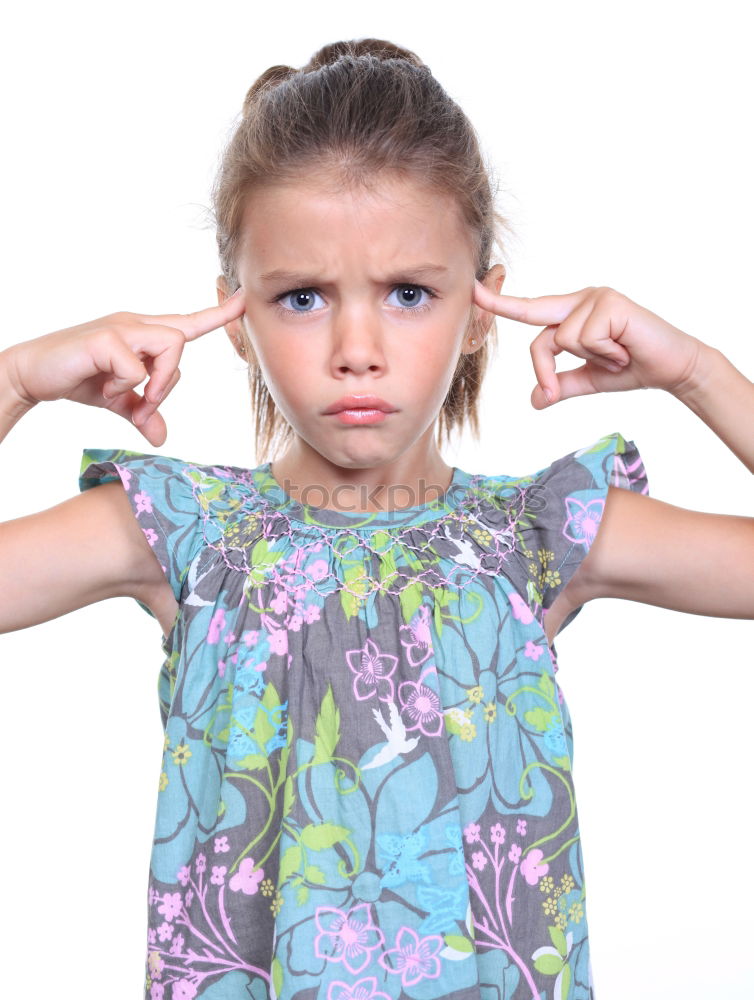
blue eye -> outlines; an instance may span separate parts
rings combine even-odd
[[[275,301],[279,304],[284,300],[292,298],[296,303],[296,307],[289,309],[281,306],[285,311],[292,312],[309,312],[313,310],[310,307],[312,296],[318,294],[312,289],[298,289],[283,293],[282,295],[277,297]],[[303,306],[300,310],[297,306]]]
[[[400,305],[407,307],[409,311],[422,311],[429,307],[428,303],[417,304],[420,297],[420,293],[429,298],[435,298],[434,294],[428,289],[422,286],[410,284],[396,285],[393,291],[398,290],[399,294],[398,300]],[[405,292],[409,293],[408,299],[402,297]]]
[[[287,291],[282,293],[273,300],[281,312],[302,314],[317,311],[312,307],[313,296],[320,296],[314,288],[302,288]],[[395,285],[390,294],[399,291],[398,307],[403,312],[423,312],[431,307],[429,303],[417,304],[422,293],[425,297],[433,299],[437,297],[433,291],[423,286],[409,283]],[[291,305],[282,305],[288,301]],[[403,296],[408,291],[408,297]]]

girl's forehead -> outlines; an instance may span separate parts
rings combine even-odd
[[[338,189],[332,185],[306,179],[260,188],[248,194],[243,214],[241,247],[243,255],[268,270],[287,267],[303,259],[327,259],[328,253],[358,252],[360,257],[381,260],[427,260],[452,269],[470,254],[471,238],[462,218],[457,200],[448,193],[429,188],[412,179],[389,179],[372,182],[369,186]]]

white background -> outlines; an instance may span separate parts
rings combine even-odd
[[[238,2],[98,4],[79,2],[15,5],[5,24],[1,76],[4,311],[0,347],[121,309],[155,313],[192,311],[215,303],[216,251],[205,210],[219,152],[253,79],[275,62],[300,66],[325,42],[372,35],[415,49],[470,117],[501,182],[499,206],[517,228],[506,292],[542,296],[606,283],[723,352],[750,378],[754,371],[751,100],[754,71],[744,3],[479,2],[452,10],[433,3],[289,3],[271,6]],[[743,996],[754,987],[750,794],[753,720],[752,621],[704,618],[630,602],[603,600],[590,604],[557,639],[561,683],[572,712],[594,975],[598,1000]],[[35,995],[43,984],[87,998],[140,996],[146,935],[146,886],[162,746],[156,687],[161,658],[159,625],[129,598],[98,603],[51,622],[0,637],[2,668],[2,797],[3,995]],[[528,474],[614,430],[638,442],[654,496],[684,508],[752,516],[752,476],[705,424],[673,397],[658,390],[575,398],[538,413],[528,403],[534,377],[527,346],[539,330],[499,319],[500,352],[485,389],[481,443],[466,437],[445,459],[471,472]],[[0,518],[6,520],[45,509],[75,494],[83,447],[156,451],[135,428],[109,412],[62,401],[36,407],[3,442]],[[180,384],[163,407],[169,433],[161,453],[201,463],[256,465],[245,371],[221,329],[186,347]],[[559,369],[582,362],[561,354]]]

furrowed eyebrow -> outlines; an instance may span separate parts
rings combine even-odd
[[[260,275],[260,281],[266,284],[276,282],[283,282],[292,286],[306,287],[311,285],[328,284],[310,274],[277,269]],[[426,263],[408,267],[385,277],[385,283],[393,283],[412,278],[422,278],[433,274],[437,275],[448,272],[448,268],[444,266],[430,263]]]

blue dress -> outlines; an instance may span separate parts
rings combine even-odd
[[[167,639],[157,688],[165,736],[149,882],[145,997],[155,1000],[532,1000],[592,1000],[583,872],[572,772],[573,747],[570,717],[556,678],[556,653],[544,634],[545,613],[577,568],[596,535],[609,485],[648,493],[642,462],[634,443],[615,432],[527,476],[472,475],[455,467],[448,492],[430,504],[376,514],[304,506],[280,489],[267,463],[252,469],[207,465],[126,450],[84,450],[79,490],[118,479],[180,605]]]

